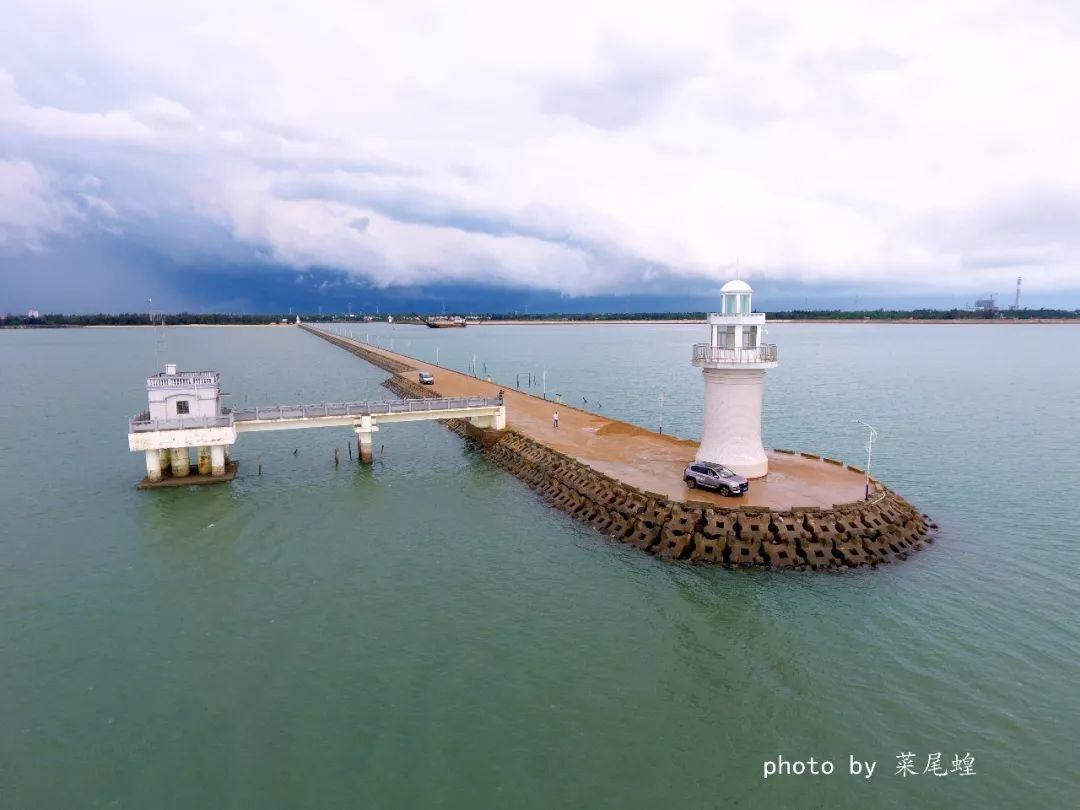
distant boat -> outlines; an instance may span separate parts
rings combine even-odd
[[[466,328],[466,320],[461,317],[450,317],[442,316],[440,317],[426,318],[420,317],[424,324],[430,328]]]

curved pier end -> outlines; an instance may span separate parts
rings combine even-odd
[[[714,563],[743,568],[824,570],[873,565],[901,558],[935,540],[937,525],[900,496],[872,478],[870,498],[864,501],[865,472],[836,460],[788,450],[769,451],[769,475],[753,481],[748,495],[735,498],[685,487],[681,471],[694,457],[699,445],[543,399],[438,366],[305,326],[306,330],[394,374],[384,385],[403,397],[483,395],[489,397],[505,392],[507,419],[506,430],[481,430],[459,419],[445,422],[452,431],[480,440],[489,459],[535,489],[553,505],[613,538],[664,558]],[[416,376],[421,370],[435,375],[435,386],[420,385]],[[553,427],[551,417],[556,408],[560,414],[559,428]]]

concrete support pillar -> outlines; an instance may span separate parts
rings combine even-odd
[[[373,433],[379,430],[370,415],[363,415],[355,426],[355,430],[357,434],[357,443],[360,463],[365,464],[371,464],[373,461]]]
[[[163,476],[169,473],[171,468],[171,464],[170,451],[167,449],[160,449],[154,452],[157,452],[159,456],[159,465]]]
[[[226,447],[223,445],[215,445],[210,447],[211,455],[211,475],[218,477],[225,475],[227,457],[226,454]]]
[[[197,463],[199,475],[211,475],[211,451],[209,446],[200,446],[197,450]]]
[[[476,428],[496,430],[503,430],[506,426],[506,411],[505,406],[500,406],[495,414],[472,417],[467,417],[466,421]]]
[[[170,449],[170,457],[172,472],[174,477],[187,477],[190,472],[190,465],[189,448],[184,447]]]
[[[369,464],[373,463],[373,437],[371,432],[357,432],[360,462],[364,464]]]
[[[146,450],[145,455],[147,474],[147,479],[152,482],[157,482],[161,481],[163,476],[160,459],[160,455],[158,450]]]

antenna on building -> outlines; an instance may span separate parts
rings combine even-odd
[[[152,297],[148,297],[149,320],[154,332],[153,337],[155,345],[155,369],[160,369],[161,365],[161,356],[165,347],[163,328],[164,324],[164,314],[152,308]]]

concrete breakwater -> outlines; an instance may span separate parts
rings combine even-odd
[[[874,565],[901,558],[933,541],[936,525],[898,494],[874,480],[870,499],[837,504],[783,508],[748,505],[724,505],[713,499],[679,499],[630,484],[515,429],[511,426],[501,431],[479,429],[460,419],[443,423],[457,434],[479,441],[488,458],[529,485],[553,505],[608,536],[660,557],[748,568],[823,570]],[[432,397],[442,395],[436,388],[419,384],[409,359],[317,330],[307,330],[393,374],[383,385],[403,397]],[[789,451],[777,451],[811,460],[817,464],[842,466],[842,462]]]

